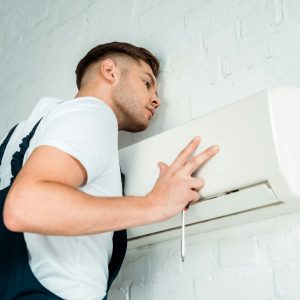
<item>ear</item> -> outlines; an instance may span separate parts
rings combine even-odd
[[[102,61],[100,65],[100,71],[102,76],[107,80],[112,83],[114,83],[116,80],[117,70],[115,62],[111,59],[106,59]]]

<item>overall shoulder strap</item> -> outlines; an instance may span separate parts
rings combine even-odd
[[[107,293],[108,293],[109,290],[112,284],[119,272],[126,254],[127,246],[127,234],[126,230],[121,230],[119,231],[115,231],[113,235],[113,249],[111,259],[108,266],[109,273],[107,285]],[[122,194],[124,195],[125,180],[125,176],[120,169],[122,185]],[[107,300],[107,295],[106,293],[106,295],[103,300]]]
[[[19,172],[23,165],[24,156],[29,146],[31,140],[42,118],[35,124],[35,125],[28,135],[23,138],[22,141],[19,146],[19,151],[15,152],[12,157],[11,164],[11,174],[12,172],[11,185]]]
[[[1,166],[3,155],[4,157],[4,153],[6,149],[6,147],[10,139],[16,128],[18,124],[14,126],[9,132],[6,137],[3,141],[1,145],[0,146],[0,164]]]

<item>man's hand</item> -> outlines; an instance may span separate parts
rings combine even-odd
[[[160,219],[161,221],[173,216],[182,210],[191,202],[195,202],[199,200],[199,193],[204,185],[204,179],[192,177],[193,173],[206,162],[212,158],[220,149],[217,145],[210,147],[201,153],[191,158],[192,154],[200,144],[200,137],[195,137],[179,154],[170,166],[166,165],[165,163],[159,162],[158,165],[160,169],[160,174],[153,189],[147,196],[149,202],[156,208],[157,214],[161,216]]]

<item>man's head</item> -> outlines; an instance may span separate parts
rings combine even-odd
[[[76,71],[76,81],[78,89],[80,89],[82,84],[82,80],[86,72],[94,64],[108,57],[114,56],[118,56],[129,57],[136,61],[136,62],[143,61],[148,64],[151,68],[154,75],[157,79],[159,72],[159,63],[156,57],[150,52],[147,49],[135,46],[131,44],[122,42],[112,42],[110,43],[102,44],[95,47],[88,52],[80,61],[77,66]]]
[[[147,126],[156,109],[160,103],[157,94],[157,85],[156,78],[159,72],[159,63],[155,56],[145,49],[128,43],[113,42],[99,45],[88,52],[85,57],[81,59],[76,69],[77,80],[76,80],[79,91],[78,96],[84,95],[97,96],[111,107],[115,113],[119,124],[119,129],[125,130],[133,132],[144,130]]]

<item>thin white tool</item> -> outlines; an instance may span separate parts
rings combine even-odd
[[[182,228],[181,233],[181,254],[182,262],[184,262],[185,256],[185,209],[183,209],[182,212],[182,219],[181,230]]]

